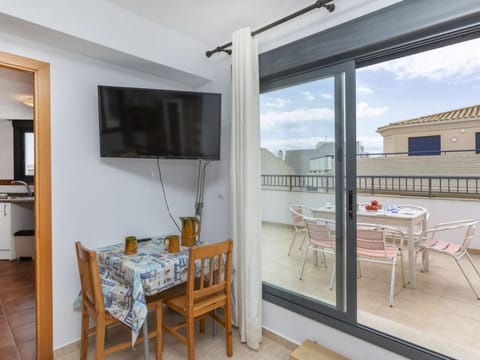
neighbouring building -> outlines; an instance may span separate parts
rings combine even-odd
[[[480,105],[469,106],[462,108],[402,121],[395,122],[378,128],[377,132],[383,136],[383,147],[385,153],[406,153],[411,156],[430,155],[440,155],[441,151],[470,150],[480,154]]]

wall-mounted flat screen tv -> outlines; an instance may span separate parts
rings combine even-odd
[[[99,115],[100,131],[100,151],[102,157],[139,157],[181,159],[197,159],[220,160],[221,94],[166,90],[118,87],[106,86],[98,86]]]

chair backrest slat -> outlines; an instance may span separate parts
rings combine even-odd
[[[96,252],[85,248],[80,242],[76,242],[75,244],[82,291],[82,303],[93,311],[100,312],[104,312],[104,302],[99,273]]]
[[[233,242],[231,239],[223,242],[195,247],[190,248],[189,257],[189,264],[187,280],[187,303],[190,308],[194,305],[195,301],[200,300],[205,297],[217,293],[223,293],[229,297],[231,289],[230,289],[232,265],[232,258]],[[199,278],[196,280],[196,263],[200,261],[200,267]],[[208,274],[204,271],[208,266]],[[222,272],[224,272],[224,276],[222,277]],[[196,287],[194,284],[200,284]]]
[[[384,251],[385,258],[387,257],[386,248],[386,243],[384,229],[372,226],[371,227],[362,226],[357,229],[357,249],[369,250],[380,251]]]
[[[465,235],[464,240],[462,244],[462,248],[464,249],[468,249],[470,246],[475,234],[476,229],[478,222],[473,222],[468,225]]]
[[[334,248],[335,246],[335,239],[331,235],[332,231],[328,223],[319,219],[310,219],[305,222],[308,237],[311,242],[315,243],[315,242],[324,244],[327,246]]]

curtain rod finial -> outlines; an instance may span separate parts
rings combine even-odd
[[[333,12],[335,9],[335,4],[325,4],[324,6],[329,12]]]

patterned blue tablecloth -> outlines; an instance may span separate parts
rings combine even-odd
[[[168,253],[164,246],[162,238],[156,238],[138,244],[136,255],[124,255],[124,244],[118,244],[97,249],[98,262],[106,310],[113,316],[132,328],[132,345],[134,344],[147,315],[146,295],[154,295],[162,291],[187,280],[188,256],[188,247],[181,247],[179,252],[174,254]]]

